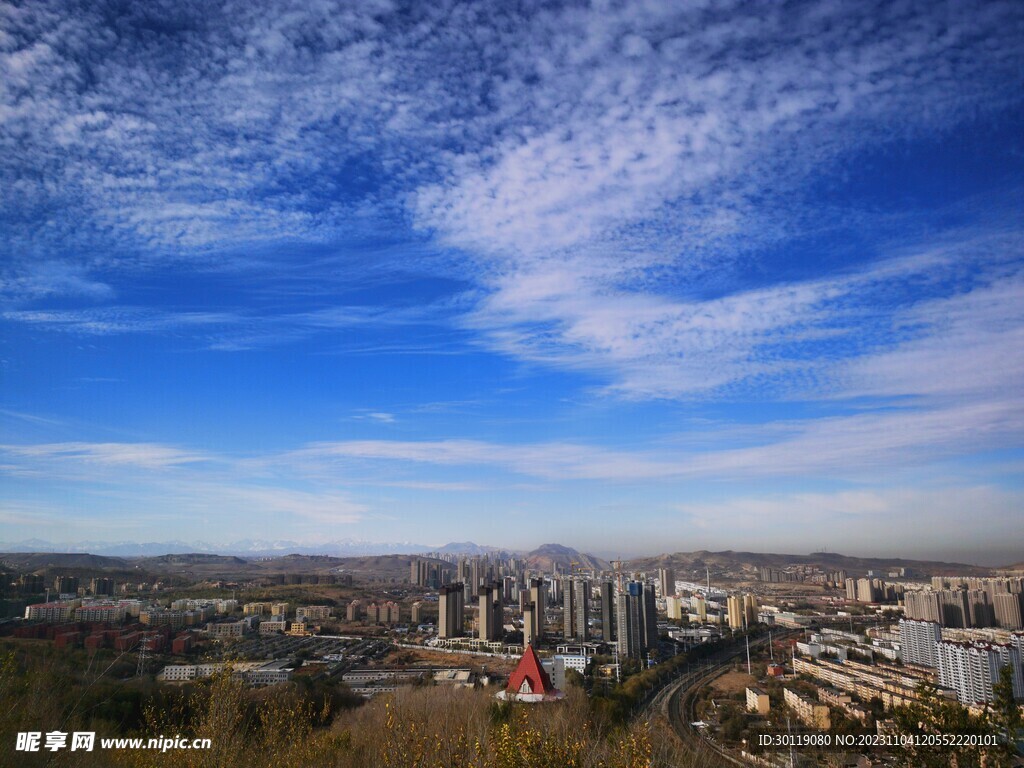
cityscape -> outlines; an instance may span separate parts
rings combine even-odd
[[[736,0],[342,1],[0,0],[0,765],[88,768],[281,768],[708,768],[716,766],[863,768],[1014,768],[1024,760],[1024,3],[1007,0],[741,3]]]
[[[117,671],[102,686],[113,696],[153,684],[180,689],[228,677],[240,692],[290,688],[343,694],[338,709],[369,707],[402,696],[479,696],[517,706],[569,706],[573,696],[604,703],[619,720],[657,725],[652,737],[660,749],[711,765],[734,760],[753,765],[826,764],[840,754],[857,765],[919,764],[923,753],[901,746],[908,711],[919,717],[926,707],[955,708],[972,726],[974,756],[1000,754],[996,735],[1007,705],[1016,713],[1024,696],[1024,562],[996,570],[954,563],[863,561],[831,552],[800,556],[699,552],[609,562],[563,545],[547,544],[525,553],[453,543],[441,551],[348,558],[303,555],[251,558],[206,554],[126,558],[54,553],[9,553],[1,556],[4,618],[0,638],[21,654],[57,653],[61,664],[104,656]],[[793,740],[830,735],[857,740],[840,753]],[[770,740],[786,733],[789,748],[772,750]]]

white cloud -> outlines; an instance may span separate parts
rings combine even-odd
[[[46,444],[0,446],[0,450],[11,456],[40,461],[67,462],[82,465],[102,465],[110,467],[134,466],[149,469],[161,469],[207,461],[211,458],[204,453],[185,451],[174,447],[150,443],[103,443],[65,442]]]

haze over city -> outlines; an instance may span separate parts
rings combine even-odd
[[[0,332],[3,385],[0,401],[0,537],[8,542],[285,540],[313,544],[348,539],[440,545],[457,540],[524,550],[552,540],[607,556],[712,549],[937,558],[995,566],[1024,561],[1021,513],[1024,496],[1024,131],[1024,6],[1018,3],[705,4],[477,5],[358,3],[340,10],[309,2],[270,12],[259,4],[0,5]]]

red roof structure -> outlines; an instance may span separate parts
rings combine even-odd
[[[548,675],[545,671],[532,645],[527,645],[523,655],[516,669],[509,678],[509,682],[505,693],[513,695],[556,696],[559,692],[554,688]]]

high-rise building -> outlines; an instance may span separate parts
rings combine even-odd
[[[746,594],[743,598],[743,603],[744,617],[747,627],[750,627],[757,623],[757,615],[758,603],[755,595],[751,594]]]
[[[563,635],[566,640],[577,640],[584,641],[589,640],[589,616],[590,582],[579,578],[565,577],[561,582],[561,586],[563,605]]]
[[[411,624],[418,625],[422,623],[422,603],[418,601],[412,604],[410,620]]]
[[[659,587],[663,598],[676,594],[675,579],[675,574],[673,569],[667,568],[659,568]]]
[[[614,599],[614,584],[610,581],[601,582],[600,589],[600,594],[602,637],[603,642],[610,644],[615,638]]]
[[[978,642],[970,643],[944,641],[937,644],[939,682],[941,686],[955,690],[959,701],[963,704],[990,702],[994,699],[993,686],[999,680],[1002,667],[1011,665],[1014,694],[1017,699],[1024,698],[1024,671],[1021,666],[1020,649],[1014,645],[1003,645]]]
[[[531,635],[535,640],[539,640],[543,634],[545,609],[547,602],[547,591],[544,579],[531,579],[529,583],[529,597],[528,602],[533,603],[534,609],[532,616],[533,625]]]
[[[970,609],[966,590],[956,589],[954,590],[944,590],[939,593],[939,598],[942,615],[941,622],[944,627],[963,628],[970,628]]]
[[[677,596],[671,595],[665,598],[666,606],[666,614],[668,619],[673,620],[680,620],[682,617],[682,600]]]
[[[857,601],[857,581],[851,578],[846,578],[845,583],[846,599],[850,601]]]
[[[649,651],[657,649],[658,637],[654,587],[633,581],[626,585],[626,589],[618,594],[616,610],[618,651],[622,655],[633,658],[643,658]]]
[[[970,626],[980,628],[995,626],[994,607],[988,593],[985,589],[972,589],[965,592],[969,613]]]
[[[1024,621],[1022,621],[1022,595],[1007,592],[994,594],[993,605],[996,622],[1000,627],[1012,630],[1019,630],[1024,629]]]
[[[79,587],[79,581],[78,577],[66,576],[57,576],[54,581],[54,589],[57,594],[77,594]]]
[[[537,638],[535,633],[536,623],[536,606],[533,602],[529,602],[523,608],[523,642],[524,648],[529,645],[533,645]]]
[[[470,567],[471,579],[470,596],[475,599],[479,597],[483,577],[481,561],[478,555],[472,559]]]
[[[98,595],[113,596],[115,592],[115,585],[114,580],[110,578],[99,577],[91,579],[90,586],[90,590],[93,595]]]
[[[438,637],[443,638],[457,637],[463,634],[465,585],[461,583],[456,583],[440,588],[439,596]]]
[[[940,626],[937,622],[909,619],[902,619],[899,623],[899,630],[903,661],[908,664],[923,666],[934,668],[938,666],[937,645],[942,639]]]
[[[904,593],[905,617],[912,619],[934,622],[941,624],[943,616],[938,592],[926,591],[913,591]]]
[[[875,585],[872,579],[864,578],[856,580],[856,600],[859,602],[870,603],[875,602],[878,598]]]
[[[744,624],[744,613],[742,597],[737,595],[730,595],[727,599],[727,609],[728,623],[731,629],[742,629]]]
[[[694,595],[691,599],[691,606],[698,617],[699,621],[703,623],[707,621],[707,603],[705,598],[700,595]]]
[[[479,603],[478,631],[479,639],[489,641],[501,640],[503,632],[503,584],[499,582],[491,582],[480,590]]]
[[[360,615],[362,607],[362,600],[356,599],[349,603],[346,610],[346,621],[351,622],[356,621]]]

